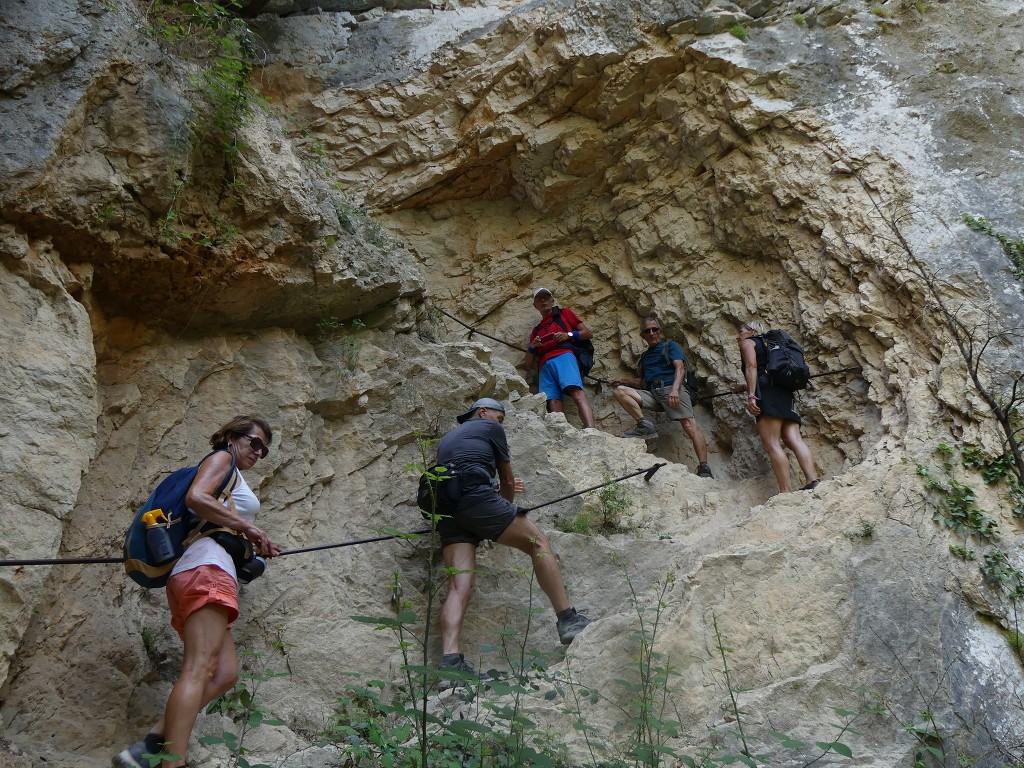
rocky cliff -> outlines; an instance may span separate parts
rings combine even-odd
[[[524,708],[566,764],[595,764],[594,739],[610,761],[630,746],[636,656],[646,647],[670,662],[662,716],[683,724],[654,730],[667,747],[689,755],[738,753],[742,739],[773,764],[809,764],[830,743],[822,764],[1004,766],[1024,761],[1024,717],[1016,606],[1024,565],[1007,434],[1020,427],[1022,265],[1011,258],[1024,221],[1020,136],[1024,134],[1024,13],[1014,0],[850,0],[427,2],[242,2],[228,21],[208,4],[86,0],[10,0],[0,7],[0,457],[0,559],[67,558],[118,554],[124,527],[161,474],[202,456],[208,435],[235,412],[261,413],[276,430],[272,453],[249,473],[266,531],[289,550],[420,528],[413,498],[420,439],[446,431],[470,401],[486,394],[510,403],[506,428],[530,506],[666,460],[654,477],[536,511],[535,519],[552,537],[574,603],[597,619],[562,655],[548,611],[539,612],[519,553],[486,548],[466,628],[466,653],[485,667],[509,667],[495,645],[509,635],[546,660]],[[0,756],[7,766],[100,766],[158,717],[181,660],[162,592],[137,589],[114,565],[0,567]],[[401,679],[398,641],[351,616],[393,616],[396,593],[423,617],[430,585],[429,544],[391,540],[283,557],[245,591],[236,638],[259,655],[251,664],[289,673],[260,684],[260,702],[285,724],[249,733],[250,761],[293,766],[345,765],[338,743],[322,746],[350,680]],[[522,346],[537,317],[529,297],[544,285],[594,329],[600,379],[628,372],[640,350],[639,318],[656,311],[672,337],[683,341],[709,396],[740,382],[736,329],[753,317],[792,330],[821,374],[798,399],[822,483],[815,491],[780,494],[743,403],[730,395],[707,400],[698,410],[716,479],[697,479],[693,450],[677,424],[660,420],[657,444],[614,437],[629,423],[606,386],[589,390],[600,428],[581,431],[575,413],[546,415],[513,350],[456,323]],[[225,746],[194,744],[194,765],[225,765]],[[201,716],[196,737],[237,728],[226,713]],[[474,715],[449,694],[431,704],[458,719]],[[603,516],[622,517],[614,530],[594,525]]]

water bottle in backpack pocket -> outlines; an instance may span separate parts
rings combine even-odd
[[[168,529],[170,522],[161,509],[157,508],[144,513],[141,518],[142,522],[145,527],[145,534],[146,546],[151,562],[154,566],[161,566],[176,559],[175,547],[171,539]]]

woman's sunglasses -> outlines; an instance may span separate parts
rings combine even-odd
[[[244,433],[235,433],[248,439],[252,450],[260,455],[261,458],[266,458],[269,452],[269,447],[264,443],[260,437],[246,434]]]

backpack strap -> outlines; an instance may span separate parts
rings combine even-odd
[[[571,330],[561,317],[562,307],[555,307],[552,311],[551,319],[568,334]],[[571,351],[575,349],[574,343],[570,340],[557,345],[556,349],[566,349]],[[544,321],[540,322],[534,328],[531,334],[531,339],[538,333]]]
[[[567,325],[562,319],[561,315],[562,311],[562,307],[557,307],[552,310],[552,318],[567,334],[570,330]]]
[[[674,368],[669,349],[670,341],[668,340],[664,340],[664,345],[662,349],[662,355],[666,365],[671,368]],[[647,350],[640,355],[637,369],[638,377],[642,382],[644,381],[643,372],[643,366],[644,356]],[[683,352],[684,366],[686,365],[686,359],[685,352]]]
[[[554,320],[566,333],[570,330],[565,322],[561,318],[562,307],[556,307],[552,310],[551,319]],[[531,336],[536,335],[544,323],[543,318],[542,321],[534,326]]]
[[[760,377],[766,375],[767,357],[767,343],[765,338],[766,332],[765,334],[755,335],[751,337],[755,347],[755,355],[757,366],[758,381],[757,382],[757,394],[760,398]]]
[[[236,514],[238,514],[232,493],[238,485],[239,479],[236,461],[232,453],[231,467],[219,485],[216,494],[217,500],[226,505]],[[196,519],[192,530],[184,540],[183,545],[186,549],[197,540],[208,537],[219,532],[225,532],[244,538],[243,535],[225,526],[217,526],[196,515]],[[211,453],[200,462],[200,466],[209,457]]]

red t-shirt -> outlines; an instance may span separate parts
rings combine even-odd
[[[561,308],[560,318],[562,325],[554,319],[554,312],[542,320],[530,338],[530,347],[537,360],[538,368],[542,367],[548,360],[563,354],[571,354],[572,350],[565,346],[569,342],[559,342],[554,339],[554,334],[568,331],[576,330],[581,323],[580,319],[570,308]]]

